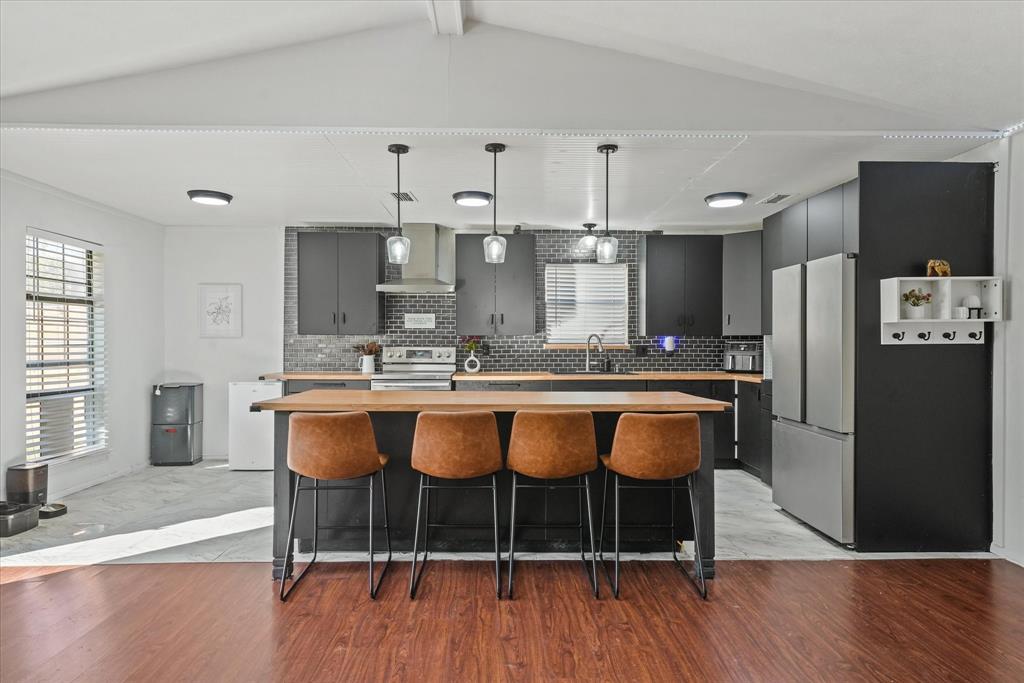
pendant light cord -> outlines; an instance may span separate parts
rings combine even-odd
[[[401,154],[396,154],[396,195],[397,217],[397,222],[398,234],[402,236],[401,210],[400,169],[400,164]]]
[[[493,160],[493,182],[492,205],[493,212],[492,217],[492,235],[497,235],[496,226],[496,206],[497,198],[496,185],[497,163],[497,156],[498,150],[496,149],[492,152]]]
[[[606,229],[605,236],[610,236],[609,227],[609,164],[610,150],[605,150],[606,164]]]

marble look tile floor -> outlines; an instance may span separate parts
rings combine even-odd
[[[272,512],[272,472],[228,471],[226,461],[208,460],[190,468],[148,468],[63,498],[70,512],[62,517],[41,521],[38,528],[0,541],[0,565],[19,566],[175,562],[245,562],[270,560]],[[797,559],[806,560],[953,557],[992,558],[990,553],[910,554],[858,554],[832,542],[785,513],[771,502],[771,489],[741,470],[716,471],[716,558],[721,559]],[[575,554],[517,554],[517,559],[575,559]],[[325,553],[324,560],[364,560],[363,553]],[[476,559],[476,554],[440,555],[436,558]],[[669,559],[670,553],[644,554],[645,559]],[[479,554],[480,559],[490,559],[490,554]]]

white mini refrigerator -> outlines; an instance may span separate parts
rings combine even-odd
[[[228,468],[234,470],[274,470],[274,413],[270,411],[251,412],[250,407],[252,403],[282,396],[282,383],[277,381],[229,382],[229,403]]]

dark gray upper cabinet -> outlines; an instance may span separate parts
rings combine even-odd
[[[684,293],[685,237],[677,235],[651,235],[643,238],[642,271],[640,275],[643,279],[642,283],[645,320],[641,333],[651,336],[663,335],[674,336],[685,334]]]
[[[838,186],[807,199],[807,261],[844,252],[843,223],[844,208],[843,203],[843,186]]]
[[[298,295],[298,334],[340,334],[349,335],[378,333],[383,315],[383,295],[376,291],[376,285],[383,282],[385,265],[384,239],[376,233],[299,232],[297,236]]]
[[[846,183],[842,186],[843,190],[843,252],[848,253],[859,253],[859,208],[860,182],[858,178]]]
[[[642,264],[641,277],[643,316],[640,333],[647,336],[677,336],[681,335],[704,336],[721,336],[722,272],[722,236],[666,235],[648,235],[642,241],[640,259]]]
[[[298,294],[297,298],[298,334],[316,334],[325,335],[338,333],[338,253],[336,232],[298,232],[297,237]]]
[[[806,263],[807,259],[807,202],[803,201],[783,209],[781,219],[779,253],[779,262],[776,268]]]
[[[535,236],[530,234],[506,235],[507,244],[505,262],[494,266],[496,277],[495,300],[496,326],[496,335],[515,335],[534,334],[536,330],[536,263]]]
[[[781,212],[765,217],[763,222],[762,239],[761,292],[761,318],[762,334],[768,335],[772,334],[772,271],[779,267],[781,246]]]
[[[718,235],[685,236],[685,254],[684,311],[686,318],[685,333],[690,336],[722,336],[722,269],[723,237]]]
[[[465,336],[472,335],[476,336],[532,334],[536,331],[535,309],[536,289],[535,235],[507,235],[506,261],[502,264],[489,264],[485,262],[482,244],[483,235],[456,235],[456,334]]]
[[[723,237],[722,309],[722,335],[757,335],[762,334],[761,290],[762,286],[762,231],[754,231],[727,235]]]

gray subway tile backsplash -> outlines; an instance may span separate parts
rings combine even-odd
[[[424,295],[386,294],[384,332],[375,336],[297,335],[297,231],[379,232],[386,237],[395,233],[394,228],[328,227],[288,227],[285,234],[284,295],[284,370],[350,371],[358,368],[358,357],[352,346],[373,339],[385,346],[459,346],[460,341],[455,332],[455,294]],[[552,262],[566,263],[594,260],[575,257],[572,250],[583,231],[539,230],[530,232],[536,235],[537,263],[537,333],[532,335],[486,337],[487,354],[480,357],[483,371],[537,371],[561,368],[567,369],[583,367],[585,353],[581,350],[544,350],[544,264]],[[761,339],[757,337],[687,337],[678,339],[676,351],[671,356],[660,349],[657,338],[637,336],[637,295],[638,287],[636,263],[639,231],[612,231],[619,240],[619,261],[629,263],[629,325],[631,350],[609,350],[612,363],[628,370],[704,371],[721,369],[725,343],[730,340]],[[404,313],[435,313],[435,329],[404,329]],[[386,274],[388,280],[400,277],[401,267],[388,264]],[[636,347],[645,347],[649,352],[644,356],[636,356]],[[468,354],[459,347],[459,368]]]

